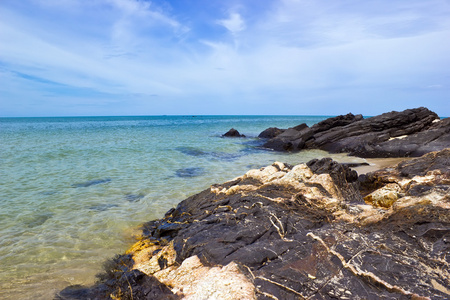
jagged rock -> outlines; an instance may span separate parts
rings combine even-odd
[[[167,212],[164,218],[144,224],[142,238],[123,256],[120,264],[109,267],[101,285],[108,286],[110,295],[148,300],[135,292],[125,280],[137,274],[141,279],[159,283],[170,290],[170,296],[188,299],[324,299],[448,299],[450,295],[450,148],[382,170],[357,177],[354,171],[329,159],[314,160],[306,164],[291,166],[279,162],[258,170],[251,170],[244,175],[223,184],[218,184],[181,202],[177,207]],[[386,205],[371,201],[374,205],[366,204],[363,199],[381,189],[395,190],[397,199]],[[167,299],[166,294],[151,299]],[[139,289],[132,280],[131,286]],[[144,293],[155,292],[152,288]]]
[[[343,126],[347,125],[360,120],[363,118],[361,114],[356,116],[350,113],[344,116],[339,116],[327,119],[320,122],[316,124],[311,127],[306,126],[306,124],[301,124],[293,128],[291,128],[280,134],[265,143],[263,147],[269,148],[280,151],[297,151],[306,147],[305,143],[310,139],[317,133],[328,130],[332,128]]]
[[[245,135],[239,133],[236,129],[232,128],[229,131],[222,135],[224,137],[245,137]]]
[[[450,146],[450,119],[440,120],[436,114],[423,107],[399,112],[391,112],[365,119],[360,115],[349,114],[327,119],[312,126],[299,131],[291,131],[280,134],[265,143],[264,147],[280,151],[298,151],[302,149],[311,149],[315,148],[324,150],[334,153],[348,152],[352,155],[363,157],[405,157],[409,156],[416,157],[432,151],[441,150]]]
[[[368,143],[362,146],[356,147],[349,153],[352,155],[364,157],[378,157],[382,156],[401,157],[405,157],[409,156],[413,157],[417,157],[433,151],[444,149],[450,146],[450,118],[442,120],[435,120],[427,130],[408,135],[404,135],[392,138],[378,144],[369,145]]]

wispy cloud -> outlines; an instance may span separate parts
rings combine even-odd
[[[245,29],[245,23],[239,13],[230,13],[229,18],[227,19],[219,20],[218,23],[219,24],[223,26],[233,34],[236,34],[241,31]]]
[[[214,0],[178,2],[131,0],[26,0],[20,1],[2,0],[0,6],[0,115],[25,115],[35,113],[20,103],[53,103],[53,107],[60,107],[59,114],[111,114],[126,107],[130,114],[228,113],[335,114],[351,111],[372,114],[388,110],[425,105],[445,115],[450,115],[448,103],[449,87],[423,88],[440,85],[450,77],[450,3],[442,0],[418,1],[369,1],[343,0],[335,1],[287,0],[236,1],[225,2]],[[223,112],[224,107],[234,108]]]

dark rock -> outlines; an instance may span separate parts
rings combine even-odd
[[[285,129],[280,129],[275,127],[271,127],[267,129],[260,133],[258,137],[261,138],[266,138],[268,139],[273,138],[277,136],[285,131]]]
[[[371,191],[396,181],[406,180],[410,180],[417,176],[421,177],[430,174],[434,177],[434,181],[427,183],[434,188],[445,189],[442,185],[448,185],[450,182],[450,147],[441,151],[429,153],[419,158],[403,161],[393,168],[388,168],[366,174],[359,177],[360,186],[363,194],[367,194]],[[414,189],[413,194],[418,195],[417,191],[427,191],[431,189],[424,188],[425,183],[416,182],[414,179],[409,185],[405,187],[405,193],[410,193],[410,189]]]
[[[447,149],[360,177],[352,170],[329,159],[314,160],[296,167],[279,163],[257,170],[252,170],[232,181],[216,185],[181,202],[175,209],[171,209],[162,219],[149,222],[143,225],[143,238],[127,251],[127,255],[120,256],[111,263],[102,282],[92,289],[107,292],[118,297],[120,291],[132,291],[132,299],[148,299],[148,294],[163,291],[169,296],[200,299],[443,299],[450,297],[450,198],[448,194],[450,183],[450,149]]]
[[[88,299],[95,300],[120,299],[135,299],[174,300],[182,298],[173,293],[169,288],[160,282],[153,276],[148,276],[144,273],[135,269],[129,271],[123,272],[118,280],[114,280],[114,286],[117,290],[109,295],[110,288],[107,284],[97,286],[96,288],[92,289],[80,286],[70,286],[61,291],[55,296],[55,300],[84,300]]]
[[[264,144],[264,147],[267,148],[278,151],[291,151],[300,150],[301,148],[299,149],[295,148],[294,144],[290,141],[286,139],[278,138],[273,138],[275,139],[271,139]]]
[[[352,168],[363,166],[368,166],[371,164],[364,162],[362,163],[342,163],[342,165]]]
[[[224,137],[245,137],[245,135],[239,133],[236,129],[232,128],[229,131],[222,135]]]
[[[288,130],[265,142],[264,147],[279,151],[298,151],[302,149],[320,149],[335,153],[348,152],[352,155],[363,157],[417,157],[429,152],[441,150],[450,146],[450,120],[446,119],[440,121],[437,115],[424,107],[398,112],[391,112],[365,119],[360,115],[349,114],[327,119],[316,124],[309,128],[305,128],[299,131],[293,130]]]
[[[307,124],[305,123],[301,123],[303,124],[298,125],[292,128],[298,131],[300,131],[306,128],[308,128]]]
[[[331,128],[343,126],[353,123],[362,119],[361,115],[354,116],[353,114],[348,114],[344,116],[339,116],[327,119],[320,122],[314,125],[310,128],[305,124],[301,124],[293,128],[291,128],[273,138],[264,144],[264,147],[279,151],[297,151],[308,147],[305,147],[305,143],[310,143],[310,139],[314,137],[314,135],[320,132],[325,131]]]
[[[380,143],[371,145],[368,148],[367,144],[363,147],[357,147],[349,154],[354,155],[368,157],[417,157],[436,150],[441,150],[450,146],[450,119],[447,118],[438,122],[432,124],[432,125],[429,129],[412,134],[404,137],[389,139]]]
[[[320,132],[326,131],[332,128],[345,126],[353,123],[357,121],[363,120],[363,116],[359,114],[355,116],[351,113],[350,113],[346,115],[342,115],[326,119],[312,126],[311,128],[315,133]]]
[[[77,300],[94,299],[93,291],[90,289],[80,285],[73,285],[67,287],[61,291],[55,296],[55,300]]]
[[[334,184],[346,190],[346,195],[345,197],[348,202],[357,201],[361,202],[362,200],[361,196],[358,191],[358,175],[356,171],[352,170],[346,165],[340,164],[330,158],[324,158],[319,160],[315,159],[308,162],[307,165],[315,174],[329,174],[333,180]]]
[[[402,176],[411,178],[414,176],[422,176],[426,175],[429,171],[439,171],[445,173],[450,171],[450,149],[444,149],[444,150],[437,152],[430,153],[421,157],[420,159],[414,159],[402,162],[397,165],[396,169]]]

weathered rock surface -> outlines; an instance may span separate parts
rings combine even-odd
[[[224,137],[245,137],[245,135],[239,133],[239,131],[233,128],[232,127],[229,131],[222,135]]]
[[[363,157],[417,157],[429,152],[441,150],[450,146],[450,119],[440,120],[436,114],[425,108],[421,107],[400,112],[391,112],[365,119],[360,115],[349,114],[327,119],[312,126],[297,130],[290,128],[272,138],[265,143],[264,147],[280,151],[298,151],[302,149],[320,149],[335,153],[348,152],[352,155]]]
[[[87,299],[74,296],[77,292],[92,299],[249,299],[450,299],[450,148],[385,169],[358,177],[355,171],[330,159],[314,160],[306,164],[291,166],[277,162],[270,166],[257,170],[251,170],[244,175],[226,183],[214,185],[210,188],[181,202],[176,209],[171,209],[162,219],[144,223],[142,238],[127,253],[112,260],[101,277],[102,282],[90,289],[70,287],[61,292],[58,299]]]

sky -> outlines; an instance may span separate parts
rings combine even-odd
[[[373,116],[388,111],[426,106],[442,117],[450,117],[450,0],[166,0],[151,1],[137,0],[0,0],[0,117],[57,116],[170,115],[334,115],[350,113]]]

